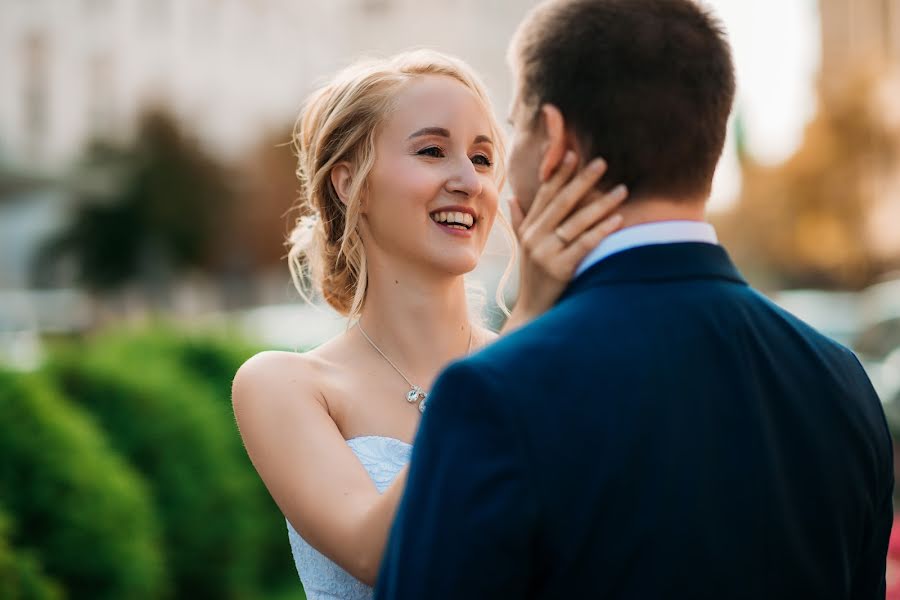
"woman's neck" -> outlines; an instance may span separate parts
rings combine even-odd
[[[378,268],[370,270],[366,298],[360,321],[366,333],[378,346],[412,381],[425,386],[440,369],[452,360],[465,354],[472,331],[463,276],[427,277],[413,275],[407,270]]]

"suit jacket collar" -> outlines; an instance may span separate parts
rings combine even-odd
[[[580,291],[604,284],[615,283],[659,282],[666,281],[716,279],[726,280],[743,285],[748,285],[722,246],[701,242],[680,242],[642,246],[623,251],[603,259],[575,278],[563,293],[561,300]]]

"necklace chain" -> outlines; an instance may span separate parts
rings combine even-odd
[[[420,412],[424,412],[425,407],[428,394],[419,386],[413,383],[403,372],[375,343],[366,332],[362,326],[360,321],[357,321],[357,326],[365,339],[380,355],[406,382],[410,386],[410,390],[406,395],[406,400],[410,403],[419,403],[419,408]],[[470,325],[469,339],[468,340],[466,354],[471,352],[473,336],[473,327]]]

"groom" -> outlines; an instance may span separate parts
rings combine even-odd
[[[376,595],[382,599],[716,598],[776,599],[883,598],[886,548],[892,521],[892,448],[881,405],[855,355],[763,298],[743,280],[704,218],[704,207],[723,142],[735,87],[730,51],[718,24],[692,0],[550,0],[533,11],[519,29],[510,52],[518,90],[511,119],[515,130],[510,177],[516,195],[526,212],[541,177],[552,171],[570,148],[583,162],[600,155],[610,163],[604,181],[628,183],[630,196],[622,211],[626,223],[588,256],[558,304],[538,320],[445,370],[435,385],[415,443],[407,487],[388,545]]]

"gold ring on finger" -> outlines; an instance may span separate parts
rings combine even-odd
[[[562,245],[567,245],[572,242],[572,241],[562,234],[561,229],[561,228],[557,227],[554,231],[555,236],[564,244]]]

